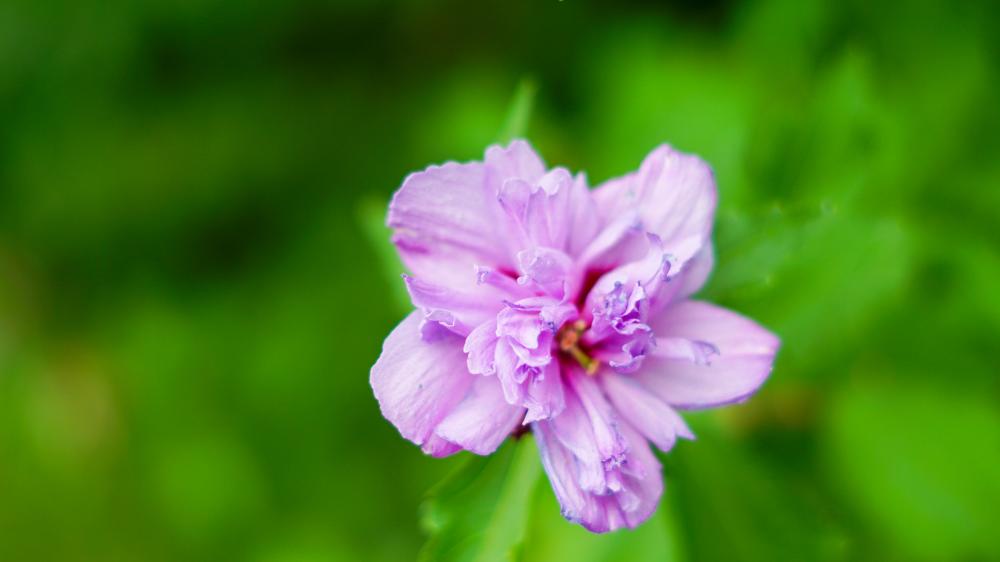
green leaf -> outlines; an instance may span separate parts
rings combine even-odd
[[[534,81],[529,78],[524,78],[520,82],[514,95],[498,140],[505,144],[516,138],[522,137],[526,134],[534,104],[537,87]]]
[[[682,443],[666,457],[667,490],[666,498],[679,513],[678,523],[686,540],[686,551],[692,560],[767,561],[833,560],[844,559],[844,533],[838,529],[828,508],[809,476],[783,464],[767,464],[737,439],[728,437],[714,424],[716,417],[691,417],[690,421],[698,438],[694,443]]]
[[[399,279],[399,275],[405,272],[405,267],[400,260],[396,249],[390,240],[391,232],[385,224],[386,202],[376,198],[368,198],[361,201],[358,212],[360,225],[367,239],[374,249],[377,258],[391,288],[392,300],[399,311],[409,311],[412,307],[404,285]],[[523,78],[519,83],[510,104],[505,121],[499,136],[499,141],[503,143],[525,135],[533,108],[537,87],[534,81],[529,78]]]
[[[391,232],[385,224],[385,214],[388,206],[386,202],[372,198],[362,200],[358,212],[360,225],[366,238],[375,251],[375,255],[389,285],[394,308],[404,312],[411,310],[412,306],[404,284],[399,277],[406,269],[399,258],[397,251],[390,238]]]
[[[621,530],[605,534],[593,534],[577,524],[570,523],[561,516],[558,504],[549,482],[543,478],[537,485],[530,521],[530,527],[521,562],[546,562],[558,560],[570,560],[574,562],[629,562],[639,560],[653,560],[667,562],[683,561],[679,540],[680,535],[676,532],[673,513],[669,504],[662,500],[656,512],[651,518],[634,530]]]
[[[431,491],[422,511],[422,522],[425,529],[431,536],[420,553],[420,561],[474,562],[512,561],[516,559],[527,530],[531,495],[541,473],[538,455],[530,434],[516,440],[510,440],[490,457],[471,457],[453,474]]]
[[[779,359],[798,376],[820,371],[841,353],[864,341],[874,320],[897,302],[912,269],[912,241],[905,223],[894,218],[871,219],[860,216],[850,209],[834,209],[803,220],[786,216],[786,211],[777,208],[772,217],[745,218],[742,222],[727,221],[717,245],[719,264],[703,296],[746,314],[774,330],[784,340]]]
[[[846,387],[832,401],[825,440],[828,471],[855,512],[867,523],[871,541],[894,553],[894,558],[909,560],[992,560],[1000,557],[999,524],[996,514],[1000,499],[1000,414],[987,396],[938,384],[927,384],[911,374],[908,384],[896,384],[882,374],[868,372]],[[941,373],[942,377],[953,378],[953,373]]]

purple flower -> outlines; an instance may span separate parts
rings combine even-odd
[[[488,147],[483,162],[434,166],[408,176],[390,204],[387,220],[400,255],[413,274],[403,278],[416,309],[390,334],[371,373],[371,383],[384,416],[429,455],[444,456],[463,450],[488,455],[523,424],[531,426],[542,460],[565,517],[597,533],[640,524],[654,512],[663,488],[660,465],[648,442],[667,452],[678,437],[694,438],[676,410],[705,408],[743,401],[768,378],[779,343],[777,337],[748,318],[690,297],[704,284],[713,265],[711,232],[717,196],[712,171],[702,160],[661,145],[644,160],[639,170],[590,190],[582,173],[575,176],[562,168],[548,169],[526,141],[514,141],[507,147]]]

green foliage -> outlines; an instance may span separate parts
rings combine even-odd
[[[1000,557],[1000,545],[997,541],[996,509],[1000,502],[1000,448],[990,445],[1000,442],[1000,417],[992,402],[965,389],[942,389],[920,382],[899,389],[886,384],[884,375],[864,371],[848,385],[832,401],[825,445],[830,474],[851,506],[869,526],[869,532],[885,540],[885,547],[910,560],[991,560]]]
[[[387,202],[373,199],[368,199],[363,201],[359,211],[359,220],[369,244],[375,251],[379,267],[385,272],[386,282],[393,296],[395,307],[401,312],[408,312],[411,307],[409,297],[404,284],[401,280],[401,276],[406,270],[399,257],[394,245],[390,244],[391,230],[385,225]]]
[[[526,533],[531,521],[529,517],[529,500],[541,473],[541,466],[536,449],[530,435],[515,441],[510,441],[491,457],[472,457],[457,471],[432,490],[422,509],[422,525],[431,536],[420,555],[420,561],[487,562],[505,562],[517,560]]]
[[[499,135],[498,142],[505,144],[515,138],[524,137],[528,132],[528,128],[537,90],[537,86],[533,80],[527,79],[522,79],[518,86],[508,111],[507,117]]]
[[[491,457],[470,456],[456,471],[432,489],[421,510],[422,526],[430,537],[420,553],[420,561],[489,562],[525,562],[566,559],[584,562],[641,560],[680,561],[676,536],[668,506],[663,506],[648,524],[636,530],[606,535],[595,535],[563,519],[548,482],[542,475],[541,464],[532,438],[529,434],[506,444]]]
[[[834,515],[818,498],[817,484],[797,473],[794,466],[770,466],[738,439],[724,434],[713,424],[700,423],[696,427],[698,441],[681,444],[682,449],[669,457],[667,466],[668,502],[687,517],[679,519],[677,533],[689,544],[690,560],[754,561],[759,560],[838,560],[846,558],[844,531],[838,529]]]
[[[1000,558],[996,334],[1000,332],[1000,165],[996,2],[846,2],[759,0],[741,3],[559,2],[504,3],[191,1],[140,3],[0,2],[0,542],[0,560],[247,560],[263,562],[413,559],[426,542],[424,558],[544,560],[988,560]],[[656,516],[638,530],[597,536],[563,521],[529,436],[490,458],[427,459],[380,417],[367,380],[383,338],[409,308],[385,224],[385,203],[407,174],[431,163],[478,158],[500,130],[502,140],[527,133],[548,162],[587,172],[592,184],[632,169],[661,141],[701,155],[714,166],[721,195],[715,235],[717,266],[703,296],[755,317],[783,337],[778,365],[762,392],[746,405],[690,416],[698,438],[664,456],[666,492]],[[464,465],[428,504],[426,530],[414,522],[425,490]]]
[[[562,559],[584,562],[625,562],[635,560],[653,560],[661,562],[671,562],[683,560],[680,549],[680,541],[674,520],[675,515],[670,506],[664,502],[646,524],[634,530],[624,530],[610,534],[598,535],[592,534],[578,525],[570,523],[562,518],[558,504],[547,480],[543,478],[535,490],[529,522],[529,532],[520,562],[540,562]]]

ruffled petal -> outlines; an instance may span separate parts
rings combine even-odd
[[[412,303],[423,310],[426,321],[436,322],[456,334],[466,336],[476,327],[494,318],[503,305],[506,294],[494,287],[482,284],[470,285],[467,291],[460,291],[438,285],[405,274],[403,278]]]
[[[697,157],[680,153],[663,144],[646,157],[639,171],[607,181],[592,193],[604,226],[581,256],[584,266],[591,271],[607,272],[643,259],[647,252],[643,233],[653,234],[660,242],[660,253],[672,262],[674,277],[709,243],[717,196],[711,169]],[[703,283],[708,271],[698,270],[690,282],[695,290]]]
[[[536,350],[544,357],[550,357],[552,340],[559,328],[566,322],[576,317],[575,307],[568,303],[548,297],[531,297],[513,302],[505,302],[505,307],[497,316],[497,335],[508,339],[525,349]]]
[[[465,397],[435,430],[438,436],[476,454],[485,455],[492,453],[521,422],[524,417],[525,409],[508,404],[505,400],[497,379],[479,376]]]
[[[685,255],[671,247],[691,238],[707,241],[711,233],[717,201],[717,194],[714,175],[709,165],[696,156],[681,153],[664,144],[652,152],[644,161],[639,170],[636,181],[640,202],[638,207],[646,229],[660,237],[667,249],[684,261],[694,254]]]
[[[630,494],[628,501],[620,501],[624,526],[633,529],[649,518],[656,510],[664,488],[661,465],[645,439],[640,435],[627,423],[622,423],[619,429],[628,444],[629,453],[623,470],[625,485]],[[611,498],[603,498],[606,502]]]
[[[500,381],[505,398],[511,404],[528,408],[527,418],[528,422],[558,415],[563,407],[563,391],[558,362],[553,356],[554,339],[560,327],[577,316],[573,305],[548,297],[542,296],[523,299],[516,302],[505,302],[506,308],[498,314],[495,334],[497,339],[493,343],[485,332],[476,334],[476,341],[469,345],[469,350],[478,345],[492,346],[494,353],[492,365]],[[484,355],[476,355],[476,371],[489,369],[477,367],[489,361]]]
[[[556,361],[552,361],[531,378],[525,390],[523,404],[528,409],[524,420],[525,424],[557,416],[563,411],[565,404],[564,392],[559,363]]]
[[[532,423],[532,429],[543,465],[560,506],[562,515],[571,522],[589,524],[588,529],[597,527],[599,517],[596,499],[591,493],[580,486],[579,479],[582,468],[576,456],[557,437],[550,421]]]
[[[516,280],[520,285],[534,288],[557,299],[562,299],[575,292],[579,284],[579,277],[570,257],[561,251],[539,246],[535,246],[518,252],[517,257],[519,271],[523,274]]]
[[[581,374],[577,369],[567,379],[572,386],[577,399],[582,407],[586,420],[585,425],[590,427],[592,436],[601,460],[605,467],[616,466],[623,462],[626,449],[625,442],[618,430],[616,416],[610,404],[605,398],[594,378]]]
[[[498,200],[507,215],[510,233],[521,248],[529,249],[539,245],[575,256],[581,253],[600,230],[601,224],[592,198],[584,177],[580,174],[574,178],[565,168],[556,168],[543,175],[536,183],[517,178],[507,179],[500,189]]]
[[[392,332],[384,342],[382,353],[371,370],[370,382],[384,417],[396,426],[404,438],[424,447],[426,452],[440,456],[457,451],[434,437],[436,428],[464,398],[476,378],[467,371],[461,338],[446,333],[430,342],[421,337],[420,329],[422,314],[416,311],[406,317]]]
[[[577,386],[581,390],[568,393],[566,410],[558,417],[532,424],[542,462],[566,518],[594,532],[605,532],[624,527],[634,528],[648,518],[655,509],[663,488],[660,465],[644,439],[626,423],[616,419],[608,403],[591,379]],[[587,377],[580,373],[571,376]]]
[[[569,226],[566,214],[566,203],[572,183],[572,179],[567,171],[561,168],[552,171],[545,175],[537,185],[518,178],[506,180],[498,193],[498,200],[511,222],[513,234],[518,234],[522,248],[537,245],[559,248],[564,246]]]
[[[548,356],[548,350],[543,345],[550,342],[555,330],[544,325],[540,320],[537,312],[533,311],[526,312],[512,306],[508,306],[497,315],[497,334],[507,338],[510,342],[515,343],[521,348],[531,350],[540,350],[544,352],[543,356]]]
[[[525,287],[518,284],[515,277],[485,266],[477,265],[475,268],[477,284],[487,286],[506,294],[511,299],[517,299],[529,297],[532,293]]]
[[[585,309],[595,314],[595,328],[590,335],[593,342],[600,338],[601,327],[605,319],[609,321],[625,312],[625,306],[609,306],[615,303],[608,300],[631,304],[630,312],[636,311],[636,307],[641,305],[642,309],[639,320],[645,321],[647,310],[652,306],[654,310],[662,307],[663,301],[660,296],[666,286],[679,272],[679,263],[669,253],[665,252],[657,235],[647,233],[644,237],[644,247],[642,256],[617,267],[602,275],[595,283],[586,300]]]
[[[674,339],[673,350],[679,351],[680,340],[686,340],[698,346],[709,345],[713,348],[705,361],[694,361],[682,354],[654,352],[647,356],[642,366],[633,376],[635,380],[666,403],[678,408],[694,409],[711,407],[745,400],[761,386],[771,371],[780,342],[776,336],[756,323],[736,313],[707,303],[696,301],[683,301],[671,305],[651,321],[651,325],[658,338]]]
[[[467,366],[470,373],[485,375],[492,375],[496,371],[495,356],[498,339],[496,332],[497,325],[495,319],[477,326],[467,337],[463,349],[468,354],[467,361]]]
[[[548,424],[537,424],[550,431],[560,445],[570,453],[576,466],[574,474],[574,485],[590,493],[603,493],[608,489],[602,455],[597,446],[590,420],[578,397],[574,391],[568,390],[563,412],[556,418],[551,419]],[[567,373],[567,379],[574,375]]]
[[[495,347],[495,368],[505,400],[510,404],[527,408],[525,423],[560,415],[564,407],[564,386],[560,376],[560,366],[556,360],[548,360],[544,364],[534,365],[523,362],[514,348],[517,344],[501,341]]]

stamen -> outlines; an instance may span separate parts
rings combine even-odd
[[[587,327],[585,322],[581,320],[577,321],[563,328],[560,333],[558,339],[560,350],[567,353],[575,359],[585,370],[588,375],[595,375],[600,366],[600,362],[587,355],[579,346],[580,339],[583,332]]]

